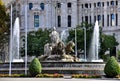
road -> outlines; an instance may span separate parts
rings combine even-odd
[[[0,78],[0,81],[120,81],[120,80],[114,79],[73,79],[75,78],[70,79],[58,78]]]

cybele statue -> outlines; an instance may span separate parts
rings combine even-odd
[[[60,39],[59,33],[57,32],[55,27],[54,27],[52,32],[51,32],[49,36],[50,36],[51,40],[51,43],[48,43],[44,45],[44,55],[43,55],[39,57],[40,61],[55,61],[70,62],[79,61],[79,59],[75,56],[73,48],[75,45],[73,41],[69,41],[65,46],[64,42]]]

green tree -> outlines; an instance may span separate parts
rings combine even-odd
[[[113,35],[109,35],[101,34],[101,50],[100,51],[101,57],[108,49],[109,51],[114,49],[114,46],[115,48],[118,44],[118,42],[117,42],[115,37]]]
[[[27,51],[29,52],[27,52],[29,56],[41,56],[39,55],[44,54],[44,46],[45,44],[50,42],[49,33],[50,33],[49,30],[44,29],[46,30],[44,30],[40,29],[37,31],[33,31],[28,33],[28,37],[27,41],[28,45],[27,46]],[[25,55],[24,50],[25,52],[24,47],[25,49],[24,45],[21,49],[22,56],[24,56]],[[24,38],[23,41],[25,40]]]
[[[30,62],[29,69],[30,75],[34,77],[35,76],[40,73],[41,73],[42,67],[40,62],[39,62],[38,58],[34,58],[31,63]]]
[[[81,25],[77,25],[76,30],[77,31],[77,48],[78,50],[81,49],[81,50],[84,50],[84,26],[86,30],[86,42],[87,42],[87,45],[86,45],[87,50],[89,49],[89,45],[90,45],[91,37],[92,36],[92,32],[93,32],[93,25],[92,24],[89,24],[86,22],[81,23]],[[75,30],[71,30],[69,31],[69,37],[68,37],[68,41],[73,40],[75,42]],[[88,51],[87,51],[88,52]]]
[[[93,25],[86,22],[82,22],[84,23],[81,23],[81,25],[79,25],[76,27],[77,31],[77,45],[78,51],[79,49],[84,50],[84,30],[83,30],[85,26],[86,30],[86,38],[87,46],[86,44],[87,53],[88,55],[91,40],[92,35],[94,26]],[[111,50],[118,45],[118,43],[115,38],[114,36],[106,35],[102,33],[102,29],[100,27],[100,53],[99,51],[100,55],[100,58],[104,53],[105,55],[105,53],[108,49],[112,49]],[[73,40],[75,42],[74,38],[75,40],[75,30],[70,30],[69,33],[68,41]]]
[[[105,66],[104,71],[107,77],[114,77],[120,74],[120,68],[119,64],[115,58],[115,57],[112,56],[108,61]]]
[[[6,9],[1,0],[0,1],[0,49],[2,49],[3,50],[6,43],[7,45],[9,38],[9,27],[10,25],[9,20],[10,22],[9,16],[6,12]]]

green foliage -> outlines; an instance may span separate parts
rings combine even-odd
[[[6,9],[1,0],[0,1],[0,49],[3,50],[5,45],[4,44],[8,43],[9,39],[9,24],[10,26],[9,21],[10,21],[9,16],[6,12]]]
[[[115,46],[116,47],[118,44],[118,42],[117,42],[115,37],[110,35],[101,34],[101,49],[100,54],[104,54],[107,50],[113,50]]]
[[[93,25],[85,22],[83,22],[83,24],[82,22],[80,26],[79,24],[76,28],[77,28],[76,32],[77,30],[77,49],[80,50],[78,49],[84,50],[84,26],[86,29],[86,41],[87,45],[86,46],[87,53],[88,55],[91,40],[93,31],[93,27],[95,27]],[[115,37],[110,35],[106,35],[102,33],[102,29],[100,27],[100,53],[99,51],[100,55],[101,59],[102,58],[106,51],[111,50],[115,49],[113,48],[115,47],[119,44],[118,43],[115,38]],[[75,30],[70,30],[69,32],[69,36],[67,41],[73,40],[75,43]]]
[[[84,50],[84,27],[86,28],[86,41],[87,41],[87,46],[86,47],[87,47],[87,50],[89,49],[89,45],[91,40],[92,32],[93,31],[93,25],[92,24],[88,24],[89,23],[83,22],[83,23],[81,23],[81,25],[77,25],[77,27],[76,27],[77,29],[76,30],[77,31],[77,47],[79,51],[79,49]],[[75,42],[75,30],[71,30],[69,31],[69,37],[68,37],[68,41],[73,40]],[[88,52],[88,51],[87,51]]]
[[[35,76],[40,73],[41,73],[42,67],[38,59],[36,58],[34,58],[30,64],[29,67],[29,71],[31,76]]]
[[[104,61],[105,62],[107,62],[110,58],[110,54],[104,54],[103,53],[102,58]]]
[[[49,33],[51,32],[48,30],[44,30],[40,29],[37,31],[33,31],[28,33],[28,41],[27,39],[28,44],[27,49],[28,47],[27,52],[28,50],[28,55],[31,56],[41,56],[39,55],[44,54],[44,46],[45,44],[50,42]],[[23,57],[25,55],[24,48],[25,48],[24,45],[21,49],[21,53]],[[24,42],[24,39],[23,40]]]
[[[108,61],[105,66],[104,71],[107,77],[114,77],[120,74],[120,67],[116,59],[114,59],[116,58],[112,56]]]
[[[118,60],[120,60],[120,49],[117,54],[118,54]]]

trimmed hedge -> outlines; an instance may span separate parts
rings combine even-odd
[[[34,77],[38,74],[40,74],[42,69],[41,65],[38,59],[39,58],[34,58],[30,64],[29,69],[30,75]]]
[[[105,66],[104,71],[107,77],[115,77],[120,74],[120,67],[117,61],[113,55],[108,61]]]

